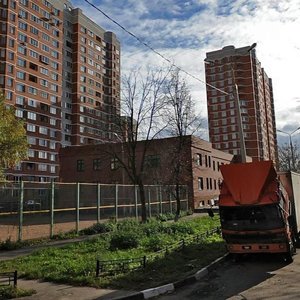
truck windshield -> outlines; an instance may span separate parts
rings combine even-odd
[[[234,207],[220,207],[220,214],[222,227],[225,229],[234,230],[252,230],[273,229],[282,227],[284,225],[283,220],[282,212],[278,205],[273,204],[271,205],[256,206]]]

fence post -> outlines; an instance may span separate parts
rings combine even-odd
[[[24,196],[24,183],[21,179],[20,186],[20,193],[19,210],[19,219],[18,236],[18,240],[21,241],[22,241],[23,222],[23,214]]]
[[[100,212],[101,196],[101,186],[98,182],[97,187],[97,223],[101,222],[100,221],[100,216],[101,218]]]
[[[77,183],[76,186],[76,233],[80,232],[79,231],[79,226],[80,210],[80,183]]]
[[[54,230],[54,202],[55,184],[53,179],[51,182],[51,187],[50,204],[50,238],[54,237],[53,236]]]
[[[146,266],[146,259],[147,259],[145,255],[143,258],[143,268],[147,267]]]
[[[115,218],[117,222],[118,219],[118,184],[116,184],[115,187]]]
[[[96,262],[96,277],[99,277],[100,271],[100,262],[98,259]]]
[[[135,195],[134,194],[135,206],[135,216],[137,220],[138,218],[138,212],[137,197],[137,187],[138,186],[134,185],[134,189]]]
[[[162,203],[162,188],[163,187],[159,186],[159,195],[160,209],[160,214],[164,213],[163,212]]]
[[[170,191],[169,193],[169,202],[170,212],[172,215],[172,195]]]
[[[148,186],[148,210],[149,218],[151,218],[151,193],[150,186]]]
[[[14,287],[17,287],[17,278],[18,278],[17,274],[17,270],[15,270],[14,273],[14,277],[13,281],[14,283]]]
[[[188,194],[188,190],[187,192],[188,187],[186,185],[185,189],[185,193],[186,203],[186,210],[188,213],[189,209]]]

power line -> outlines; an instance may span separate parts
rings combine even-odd
[[[133,33],[127,29],[108,15],[102,10],[96,6],[88,0],[83,0],[87,3],[94,8],[119,27],[128,34],[134,38],[140,43],[151,50],[153,52],[159,56],[170,64],[175,67],[180,71],[200,82],[222,93],[226,95],[230,95],[230,94],[206,82],[202,80],[173,63],[165,56],[156,50],[151,46],[147,43],[143,41]]]

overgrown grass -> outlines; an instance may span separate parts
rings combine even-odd
[[[155,251],[162,249],[177,242],[184,238],[219,226],[219,220],[216,215],[214,218],[204,217],[187,220],[181,220],[175,223],[163,222],[153,219],[145,224],[141,224],[134,220],[128,220],[108,225],[111,230],[103,230],[106,234],[100,235],[95,239],[68,245],[62,248],[49,248],[37,251],[26,257],[0,263],[0,268],[4,271],[9,271],[17,269],[21,276],[31,279],[42,279],[50,281],[67,283],[77,285],[86,285],[100,287],[119,287],[133,289],[144,287],[150,287],[160,283],[170,282],[172,280],[178,280],[210,262],[226,252],[222,239],[217,235],[208,238],[200,243],[187,246],[184,251],[171,253],[166,256],[148,264],[145,269],[124,274],[97,278],[95,276],[96,260],[111,260],[147,256]],[[101,232],[105,227],[100,227]]]
[[[23,297],[30,296],[36,293],[36,291],[32,289],[28,290],[22,289],[16,287],[10,286],[0,286],[0,300],[3,300],[17,298]]]

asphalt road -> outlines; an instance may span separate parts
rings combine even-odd
[[[237,263],[230,261],[226,261],[204,279],[192,285],[186,286],[169,295],[163,295],[157,299],[164,300],[174,299],[177,300],[183,300],[187,299],[192,300],[201,299],[216,300],[229,299],[234,300],[249,299],[247,300],[258,299],[262,300],[269,299],[288,300],[300,299],[300,249],[298,249],[298,254],[294,256],[294,262],[288,265],[282,261],[280,256],[263,255],[248,257]]]

